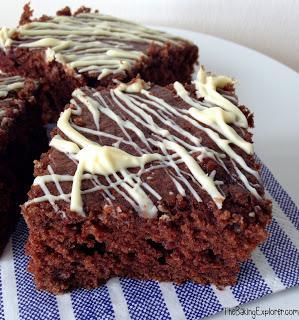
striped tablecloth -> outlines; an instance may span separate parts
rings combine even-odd
[[[227,307],[231,307],[295,286],[299,284],[299,210],[286,192],[280,185],[266,166],[262,164],[261,175],[268,193],[269,197],[273,199],[273,221],[268,228],[270,235],[267,241],[254,252],[252,259],[243,264],[237,285],[226,288],[223,292],[212,286],[202,286],[189,282],[183,285],[177,285],[170,283],[160,283],[153,281],[139,281],[123,278],[113,278],[106,285],[94,290],[78,290],[70,294],[56,296],[43,292],[36,291],[30,274],[26,272],[28,259],[24,254],[24,246],[27,236],[27,231],[24,221],[20,222],[0,261],[1,274],[0,283],[0,319],[12,320],[23,319],[59,319],[63,320],[84,319],[139,319],[188,319],[193,320],[202,318],[220,311]]]

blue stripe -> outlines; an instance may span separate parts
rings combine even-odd
[[[236,285],[232,286],[232,293],[241,304],[245,303],[251,300],[257,299],[265,295],[272,293],[271,289],[267,285],[252,261],[250,260],[242,263],[240,273],[238,277],[238,281]]]
[[[174,285],[180,302],[182,306],[187,319],[200,319],[220,311],[224,308],[222,306],[219,302],[213,290],[210,286],[206,285],[198,285],[189,281],[185,283],[180,285]]]
[[[86,290],[82,289],[74,291],[71,295],[72,303],[73,308],[75,316],[77,320],[97,320],[101,319],[106,320],[111,320],[115,319],[112,305],[110,299],[108,290],[106,285],[102,285],[102,286],[96,289],[92,290]]]
[[[270,234],[268,239],[260,247],[261,251],[265,254],[269,263],[284,285],[288,287],[294,286],[299,284],[299,253],[298,251],[288,237],[283,231],[275,219],[273,219],[269,227],[267,228]]]
[[[261,165],[260,174],[266,188],[270,194],[275,200],[279,205],[282,210],[285,214],[299,231],[299,209],[287,193],[276,179],[270,171],[261,161],[257,156],[256,159]]]
[[[4,320],[4,307],[3,302],[2,289],[2,285],[1,276],[0,278],[0,320]],[[1,273],[1,265],[0,267],[0,275]]]
[[[14,265],[15,271],[17,291],[20,319],[24,320],[43,319],[55,320],[60,318],[59,315],[56,299],[54,295],[43,292],[36,291],[32,276],[27,271],[28,259],[25,255],[24,249],[28,234],[26,225],[22,218],[17,227],[17,229],[12,238],[13,248]]]
[[[154,281],[143,281],[131,279],[123,278],[120,281],[128,306],[129,311],[131,318],[136,320],[145,319],[149,320],[151,319],[170,320],[171,318],[161,292],[160,287],[158,283]]]

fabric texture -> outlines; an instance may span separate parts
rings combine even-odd
[[[0,261],[0,319],[28,320],[39,319],[84,320],[109,319],[132,319],[191,320],[200,319],[218,312],[227,307],[231,307],[254,300],[266,295],[299,285],[299,210],[286,192],[263,163],[259,160],[261,167],[261,175],[269,197],[273,200],[273,220],[268,229],[270,235],[266,242],[256,250],[249,261],[243,263],[237,284],[222,290],[209,285],[204,286],[188,282],[182,285],[152,281],[140,281],[124,278],[113,278],[105,285],[93,290],[77,290],[69,294],[57,296],[43,292],[36,291],[31,274],[26,271],[28,260],[24,253],[24,247],[28,233],[25,223],[21,220],[15,232]]]

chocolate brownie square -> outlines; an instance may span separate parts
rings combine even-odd
[[[183,82],[190,81],[194,66],[198,57],[198,48],[190,41],[128,21],[99,13],[83,7],[73,14],[68,7],[60,11],[53,17],[43,16],[39,19],[31,20],[32,12],[29,5],[25,5],[19,27],[12,29],[3,28],[0,32],[0,39],[2,43],[2,50],[0,50],[0,66],[4,71],[27,75],[40,80],[43,91],[43,117],[45,122],[50,122],[56,120],[60,112],[71,97],[71,92],[79,86],[88,85],[93,87],[110,85],[114,79],[127,81],[140,74],[143,79],[162,85],[168,84],[177,80]]]
[[[234,90],[234,82],[231,78],[207,74],[202,67],[197,78],[192,84],[187,85],[177,82],[166,87],[149,84],[138,78],[128,83],[119,83],[115,87],[98,89],[83,87],[74,91],[70,103],[60,115],[57,128],[53,130],[49,149],[35,165],[35,179],[29,195],[29,199],[23,206],[23,213],[29,229],[27,252],[30,257],[29,270],[33,273],[38,288],[56,293],[68,291],[79,287],[94,288],[113,276],[123,276],[146,280],[151,279],[181,283],[188,280],[204,284],[211,283],[221,286],[235,284],[241,263],[248,259],[251,252],[268,237],[265,228],[271,218],[271,202],[265,198],[264,189],[259,177],[257,164],[254,160],[252,138],[249,128],[253,126],[253,117],[247,108],[239,105]]]
[[[12,76],[5,74],[0,74],[0,204],[0,253],[1,253],[15,225],[19,215],[19,205],[25,201],[27,192],[33,180],[33,160],[38,157],[47,145],[45,133],[41,123],[41,110],[36,103],[34,96],[38,89],[37,83],[19,76]]]

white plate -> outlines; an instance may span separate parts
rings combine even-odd
[[[270,169],[278,180],[293,199],[299,206],[299,194],[298,190],[299,174],[299,74],[282,64],[258,52],[231,42],[204,34],[178,29],[162,27],[156,27],[162,30],[190,39],[200,47],[200,62],[210,71],[231,76],[237,79],[239,84],[237,88],[240,103],[248,106],[255,115],[255,127],[254,132],[255,152]],[[271,295],[250,303],[245,306],[251,309],[258,307],[262,309],[275,308],[293,309],[298,307],[299,287]],[[211,318],[216,319],[237,319],[237,317],[227,315],[223,312]],[[242,320],[252,319],[251,315],[243,315]],[[281,317],[270,316],[270,320],[281,319]],[[290,316],[286,319],[296,319]]]

